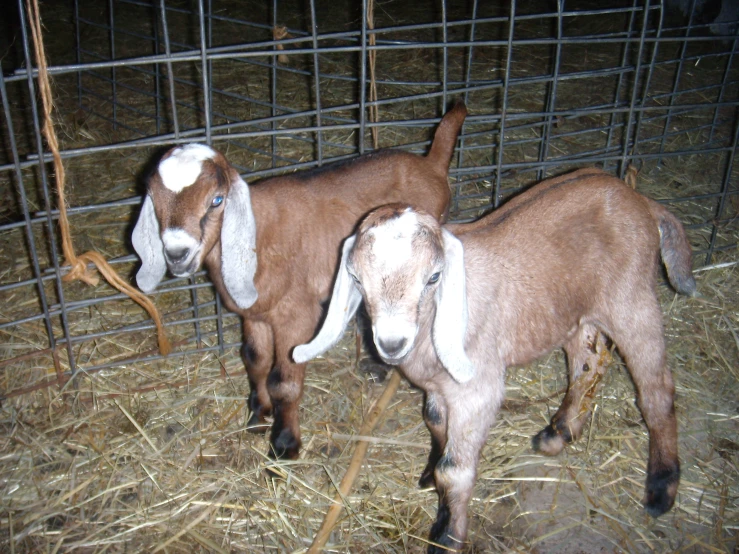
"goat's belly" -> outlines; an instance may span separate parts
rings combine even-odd
[[[501,359],[505,360],[505,366],[517,365],[515,366],[526,365],[547,354],[553,350],[562,347],[577,331],[582,322],[566,323],[560,321],[558,325],[543,326],[535,325],[520,327],[517,333],[502,337],[499,341],[499,347]]]
[[[501,354],[501,358],[505,361],[505,366],[519,366],[526,365],[545,355],[555,348],[561,345],[561,342],[554,340],[549,336],[540,336],[538,340],[519,341],[515,343],[505,352]]]

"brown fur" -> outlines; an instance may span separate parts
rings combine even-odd
[[[696,288],[691,272],[691,251],[681,224],[666,210],[600,170],[588,169],[542,182],[475,223],[445,226],[463,243],[469,316],[464,349],[476,368],[476,375],[465,384],[455,381],[437,357],[432,335],[436,308],[433,284],[426,285],[420,297],[416,285],[438,268],[436,254],[442,250],[438,225],[429,218],[421,218],[418,233],[433,238],[431,247],[415,241],[412,259],[389,275],[380,275],[364,246],[362,225],[347,264],[359,280],[369,314],[379,309],[385,301],[380,283],[393,282],[393,295],[405,303],[392,309],[415,318],[415,345],[398,364],[408,379],[427,393],[423,416],[432,435],[432,450],[420,483],[437,485],[439,509],[430,539],[450,548],[459,547],[467,532],[467,504],[472,492],[480,452],[503,399],[505,367],[526,364],[554,348],[564,346],[569,362],[570,390],[550,426],[537,435],[534,443],[542,453],[557,454],[567,442],[578,437],[607,363],[606,336],[617,345],[631,372],[650,437],[645,507],[655,517],[673,506],[678,484],[677,428],[673,404],[674,386],[665,358],[662,318],[655,291],[660,252],[677,291],[692,295]],[[369,227],[400,212],[397,206],[381,208],[367,219]],[[432,545],[429,552],[442,552]]]
[[[458,103],[445,116],[436,132],[429,154],[425,157],[394,150],[379,151],[342,163],[315,170],[268,179],[250,187],[251,202],[257,229],[257,272],[253,280],[259,295],[255,304],[246,310],[239,310],[226,291],[221,273],[220,232],[224,209],[209,209],[214,194],[228,195],[230,183],[238,174],[221,154],[203,163],[203,169],[196,183],[176,194],[165,188],[156,174],[150,179],[149,188],[162,232],[169,227],[180,227],[201,241],[203,248],[203,264],[227,307],[243,316],[244,324],[244,344],[242,354],[250,381],[250,427],[264,427],[266,415],[274,415],[271,438],[272,454],[278,457],[297,458],[300,445],[298,408],[303,389],[305,364],[295,364],[290,356],[293,347],[312,338],[322,314],[321,304],[329,296],[342,240],[351,234],[360,218],[373,208],[387,202],[405,202],[427,211],[442,220],[446,220],[450,195],[447,177],[448,167],[467,110],[463,103]]]

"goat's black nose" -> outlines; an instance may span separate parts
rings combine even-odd
[[[169,261],[175,264],[180,263],[186,260],[190,253],[190,249],[186,247],[170,249],[165,250],[166,255]]]
[[[404,337],[400,337],[398,338],[394,338],[384,339],[380,338],[378,341],[378,345],[384,352],[390,356],[393,356],[401,352],[406,345],[407,341]]]

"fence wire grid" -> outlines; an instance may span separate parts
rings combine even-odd
[[[100,250],[130,280],[137,264],[129,239],[144,189],[142,176],[165,147],[198,140],[220,149],[248,181],[321,165],[374,150],[373,132],[380,145],[424,152],[445,108],[457,97],[466,100],[469,111],[450,170],[453,220],[471,220],[535,181],[583,166],[598,166],[622,177],[630,164],[639,169],[640,192],[665,203],[686,225],[698,265],[732,263],[737,259],[739,196],[734,160],[738,137],[737,16],[726,1],[720,13],[706,14],[700,0],[655,1],[429,1],[374,4],[369,1],[108,0],[43,3],[41,13],[55,97],[55,122],[68,175],[69,214],[77,251]],[[68,381],[70,377],[129,368],[139,373],[138,387],[156,387],[163,362],[156,349],[155,328],[142,309],[104,283],[95,287],[61,282],[67,272],[60,251],[50,154],[42,137],[37,77],[24,2],[7,3],[0,88],[3,117],[0,186],[5,201],[0,208],[0,333],[3,337],[3,399]],[[235,353],[241,337],[238,318],[224,310],[205,275],[187,279],[168,279],[154,295],[176,349],[170,357],[180,370],[207,352],[220,359]]]

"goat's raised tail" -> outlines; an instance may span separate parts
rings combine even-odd
[[[428,153],[427,158],[431,164],[440,173],[446,175],[455,147],[457,139],[467,114],[467,110],[465,104],[462,100],[458,100],[448,112],[443,117],[437,129],[430,149]]]
[[[662,258],[666,268],[669,281],[677,292],[693,297],[696,293],[696,284],[692,272],[692,251],[685,231],[679,220],[664,207],[656,202],[649,200],[649,206],[656,219],[660,234],[660,246]]]

